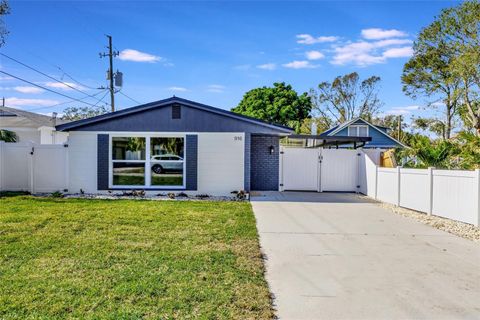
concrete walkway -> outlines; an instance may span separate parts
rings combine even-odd
[[[285,193],[272,192],[252,197],[252,205],[256,216],[262,250],[266,254],[267,280],[275,297],[274,301],[279,319],[480,319],[480,244],[447,233],[395,214],[364,198],[351,194],[289,192]]]

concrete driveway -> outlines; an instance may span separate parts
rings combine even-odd
[[[373,202],[353,194],[288,192],[284,193],[272,192],[252,197],[252,205],[256,216],[262,249],[266,256],[267,280],[274,295],[275,308],[280,319],[480,319],[480,244],[446,233],[393,213]]]

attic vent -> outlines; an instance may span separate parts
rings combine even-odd
[[[172,108],[172,119],[181,119],[181,106],[179,105],[173,105]]]

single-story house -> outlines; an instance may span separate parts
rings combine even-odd
[[[371,141],[366,142],[363,148],[370,149],[368,148],[388,149],[402,147],[406,146],[393,137],[388,134],[388,128],[382,126],[374,125],[361,118],[355,118],[353,119],[333,127],[321,133],[319,137],[334,137],[339,136],[362,137],[371,137]],[[349,147],[349,145],[345,145],[342,147]]]
[[[158,192],[170,190],[210,194],[228,194],[233,191],[244,190],[279,190],[279,139],[294,132],[291,128],[269,123],[221,109],[176,97],[166,99],[86,119],[58,125],[56,130],[69,133],[68,144],[68,190],[72,193],[81,192],[94,193],[116,190],[139,189],[150,190]]]
[[[8,130],[14,132],[17,136],[17,142],[30,142],[40,144],[62,144],[67,141],[68,133],[64,132],[59,132],[55,130],[55,126],[61,124],[66,123],[66,121],[49,116],[13,108],[0,106],[0,129]]]

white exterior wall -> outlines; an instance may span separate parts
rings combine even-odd
[[[69,147],[68,164],[69,180],[68,189],[70,193],[79,193],[81,188],[85,193],[97,193],[97,132],[70,132],[68,141]]]
[[[232,191],[244,190],[244,146],[245,138],[244,133],[198,133],[198,192],[216,195],[228,195]]]
[[[26,142],[37,143],[41,143],[40,130],[39,132],[37,128],[14,128],[2,127],[2,129],[3,129],[15,132],[17,136],[17,142],[21,143]]]
[[[66,132],[59,132],[54,129],[56,128],[50,127],[40,127],[38,130],[40,134],[40,143],[43,144],[63,144],[67,142],[68,138],[68,133]]]
[[[199,193],[213,195],[230,195],[231,191],[244,189],[244,133],[198,133],[198,141],[197,190],[195,193]],[[69,160],[68,164],[69,168],[69,193],[79,193],[81,188],[85,193],[95,193],[99,192],[97,189],[97,135],[101,132],[75,132],[70,132],[68,143],[69,145]],[[100,133],[113,134],[110,132],[102,132]]]

